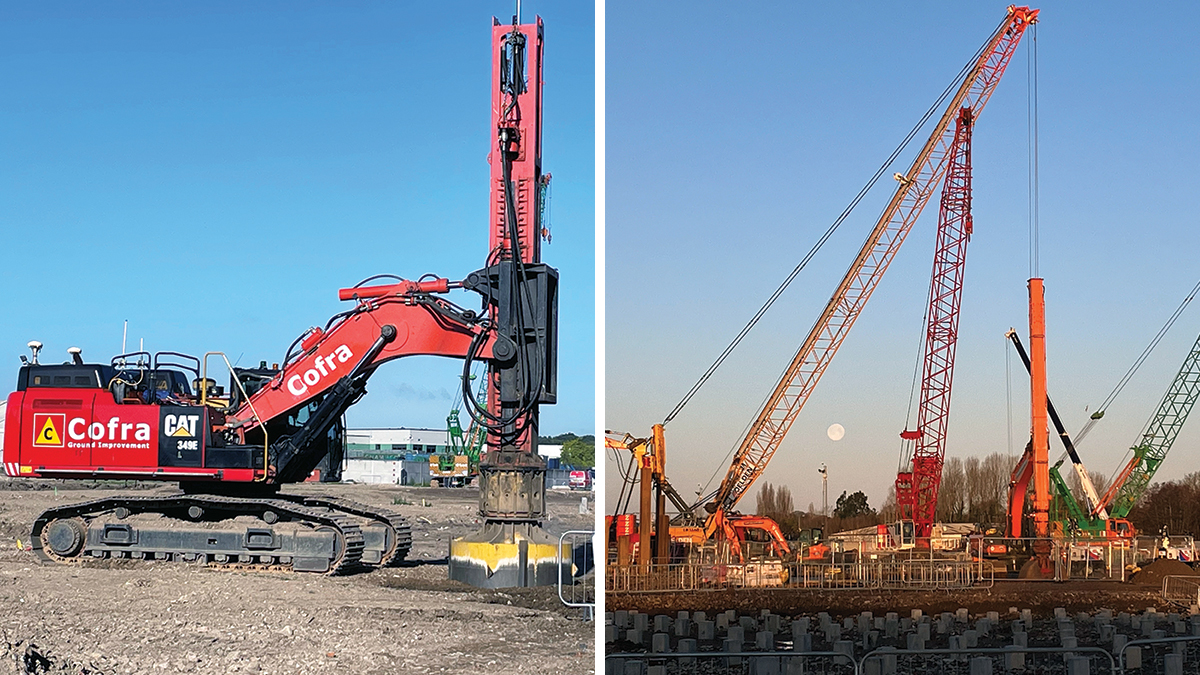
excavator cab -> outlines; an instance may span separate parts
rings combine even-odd
[[[248,396],[252,396],[278,374],[279,368],[269,368],[266,361],[261,361],[257,368],[234,368],[231,377],[229,389],[230,393],[239,391],[239,383]]]
[[[53,365],[30,364],[20,367],[16,391],[24,391],[28,388],[89,388],[93,389],[101,388],[101,381],[106,381],[111,378],[111,368],[98,364],[85,364],[79,365],[71,364]]]
[[[104,382],[104,387],[111,391],[115,402],[119,404],[160,404],[191,405],[195,400],[189,383],[200,378],[199,360],[194,357],[173,352],[160,352],[152,355],[148,352],[135,352],[114,356],[109,367],[110,374]],[[183,358],[189,363],[178,363],[171,359]]]

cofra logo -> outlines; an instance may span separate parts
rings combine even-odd
[[[61,431],[66,427],[65,413],[40,413],[34,415],[33,423],[34,435],[33,445],[45,447],[62,447],[64,443]]]
[[[89,423],[85,418],[77,417],[70,420],[67,425],[67,434],[73,441],[82,441],[86,440],[97,441],[149,441],[151,433],[150,425],[144,422],[134,423],[122,422],[119,417],[113,417],[108,420],[107,424],[97,421]]]
[[[308,393],[310,387],[314,387],[336,370],[338,365],[346,362],[353,357],[351,350],[345,345],[340,345],[329,355],[318,355],[313,363],[313,367],[306,370],[301,374],[294,374],[287,378],[287,385],[289,392],[296,396],[300,396]]]

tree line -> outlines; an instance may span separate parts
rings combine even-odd
[[[595,467],[595,437],[591,435],[579,436],[570,432],[548,437],[542,436],[537,437],[539,445],[562,445],[560,460],[561,464],[576,469],[586,469]]]
[[[951,457],[945,460],[935,516],[938,522],[974,523],[980,525],[1002,525],[1006,520],[1011,472],[1018,459],[998,452],[981,457]],[[756,514],[770,517],[777,522],[787,538],[796,538],[803,529],[824,526],[829,533],[898,520],[894,486],[878,511],[871,507],[864,492],[842,493],[827,518],[810,502],[807,511],[796,510],[790,488],[765,482],[757,494]],[[1151,485],[1129,514],[1129,519],[1141,534],[1157,534],[1164,526],[1172,534],[1200,536],[1200,472],[1194,472],[1177,481],[1158,482]],[[1066,462],[1058,468],[1079,505],[1087,505],[1079,476]],[[1098,494],[1102,495],[1110,485],[1109,476],[1095,472],[1088,472]]]

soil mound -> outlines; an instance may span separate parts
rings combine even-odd
[[[1160,586],[1165,576],[1175,575],[1200,576],[1199,572],[1182,561],[1160,558],[1144,566],[1131,577],[1131,583],[1146,586]]]

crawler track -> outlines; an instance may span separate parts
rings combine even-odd
[[[280,494],[276,497],[309,507],[338,511],[369,520],[383,528],[382,546],[370,547],[364,553],[362,563],[369,567],[392,567],[398,565],[405,559],[412,545],[411,529],[405,517],[393,511],[372,507],[346,499],[285,494]]]
[[[179,495],[148,497],[110,497],[45,510],[34,522],[31,539],[35,554],[44,562],[77,563],[86,559],[129,559],[178,560],[249,571],[302,571],[336,575],[361,568],[364,549],[364,534],[356,520],[364,515],[343,511],[330,500],[317,500],[307,505],[302,498],[247,498],[210,495]],[[147,522],[133,517],[151,513],[170,519]],[[232,520],[239,516],[255,516],[260,522],[254,524]],[[404,524],[407,541],[412,539]]]

